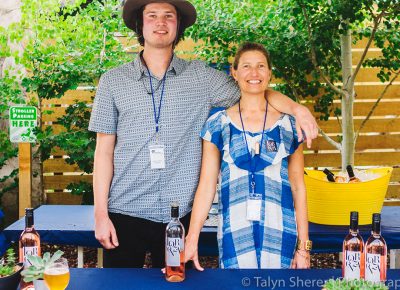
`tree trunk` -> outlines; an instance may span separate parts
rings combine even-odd
[[[341,157],[342,169],[343,171],[347,165],[354,165],[355,141],[353,114],[353,106],[355,94],[354,91],[354,82],[351,81],[352,71],[352,54],[351,47],[352,43],[351,38],[351,31],[347,30],[340,38],[341,46],[342,77],[343,85],[343,89],[345,93],[342,97],[341,103],[342,117],[342,132],[343,136]]]

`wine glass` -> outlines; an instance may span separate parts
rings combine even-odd
[[[60,258],[57,260],[51,265],[47,267],[46,268],[44,272],[44,279],[47,286],[50,290],[65,290],[68,285],[70,278],[68,263],[67,259],[63,258]]]

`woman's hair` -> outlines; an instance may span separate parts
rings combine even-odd
[[[146,4],[138,10],[138,17],[136,23],[136,27],[135,31],[137,36],[138,41],[142,47],[143,45],[144,47],[145,38],[144,40],[143,31],[143,12],[145,8]],[[177,32],[176,38],[174,44],[174,48],[183,38],[185,29],[180,20],[181,18],[179,10],[176,8],[178,23]]]
[[[262,53],[266,58],[268,66],[270,70],[272,69],[270,57],[268,52],[262,44],[250,42],[246,42],[241,45],[238,49],[236,53],[235,58],[233,63],[233,67],[236,71],[237,70],[240,58],[245,52],[252,51],[258,51]]]

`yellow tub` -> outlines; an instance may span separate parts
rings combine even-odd
[[[359,225],[371,224],[373,213],[380,213],[388,186],[391,174],[393,169],[389,167],[382,167],[384,168],[368,169],[367,171],[381,175],[378,179],[356,183],[335,183],[326,181],[326,176],[322,171],[312,170],[305,170],[308,175],[304,175],[307,192],[308,210],[308,217],[310,222],[329,225],[348,225],[351,211],[359,211]]]

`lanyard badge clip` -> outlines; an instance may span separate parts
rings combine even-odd
[[[156,128],[155,141],[155,145],[149,145],[151,169],[162,169],[166,168],[165,153],[165,146],[160,143],[159,136],[160,127],[159,122],[163,98],[166,79],[167,71],[166,71],[162,80],[162,86],[159,106],[157,111],[155,101],[154,92],[152,82],[152,77],[150,71],[146,65],[149,77],[150,83],[152,100],[153,104],[153,110]]]

